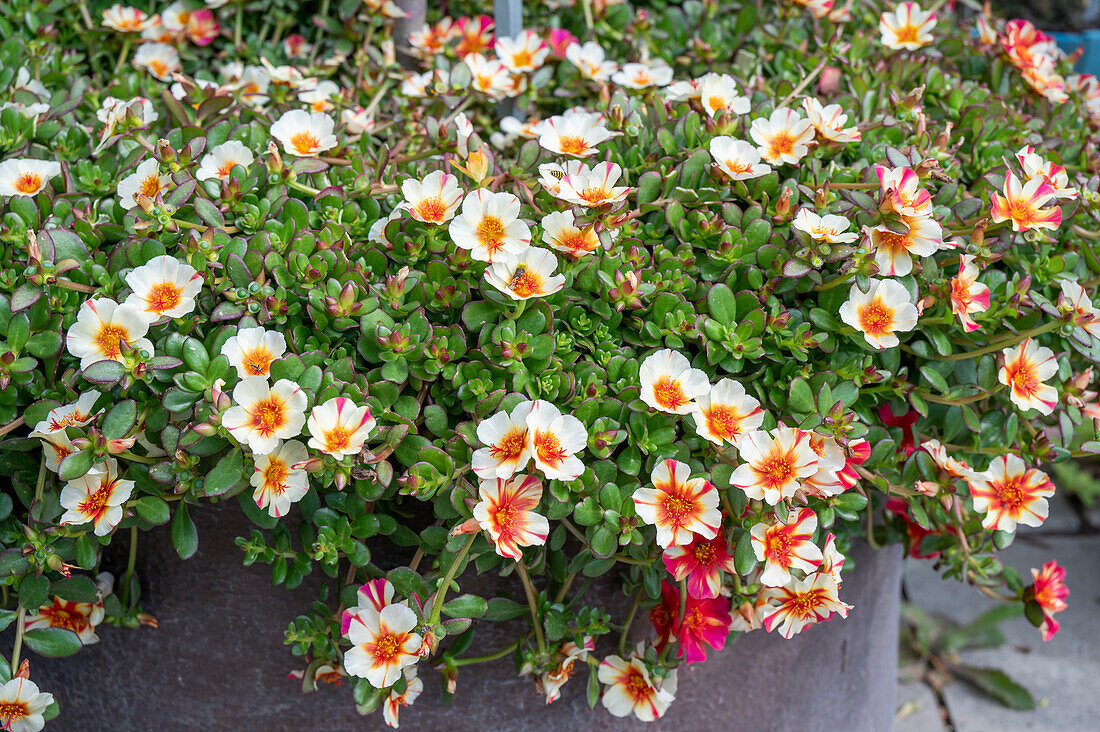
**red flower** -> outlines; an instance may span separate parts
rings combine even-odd
[[[1053,615],[1066,609],[1067,605],[1065,599],[1069,593],[1069,589],[1064,583],[1066,572],[1054,559],[1043,565],[1042,570],[1032,569],[1033,585],[1025,592],[1025,598],[1033,601],[1042,609],[1043,619],[1040,628],[1044,641],[1050,641],[1058,631],[1060,626],[1058,622],[1053,619]]]
[[[902,498],[890,498],[886,505],[886,510],[900,516],[907,526],[909,538],[909,555],[914,558],[921,559],[934,559],[941,555],[939,551],[929,554],[921,554],[921,543],[925,536],[938,534],[939,532],[928,530],[913,521],[909,512],[909,504]]]
[[[687,664],[706,660],[706,646],[716,649],[723,648],[728,637],[731,620],[728,600],[723,598],[707,599],[687,598],[683,621],[679,622],[680,599],[678,588],[665,581],[662,585],[662,602],[651,610],[650,619],[658,633],[657,649],[661,650],[675,636],[679,643],[677,657],[684,658]]]
[[[899,449],[907,456],[916,450],[914,428],[919,415],[915,410],[910,410],[902,415],[895,415],[889,405],[884,404],[879,407],[879,417],[886,427],[901,427],[903,438]]]
[[[733,557],[727,552],[725,538],[720,532],[711,540],[697,534],[691,544],[684,546],[673,546],[666,549],[663,556],[664,563],[669,572],[677,581],[687,579],[688,592],[691,597],[701,599],[718,598],[721,585],[721,570],[734,574]]]

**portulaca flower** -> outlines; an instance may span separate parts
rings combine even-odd
[[[861,133],[857,127],[844,128],[848,118],[839,104],[830,104],[824,107],[815,97],[808,97],[803,100],[803,106],[808,118],[820,137],[831,142],[844,143],[855,142],[861,140]]]
[[[942,226],[930,217],[906,217],[898,221],[893,228],[883,225],[877,226],[869,229],[870,240],[875,250],[875,260],[881,275],[888,276],[904,276],[910,273],[913,267],[913,256],[926,257],[951,246],[944,242]],[[905,229],[904,234],[897,229]]]
[[[551,117],[540,125],[539,143],[541,147],[555,153],[569,155],[580,158],[591,156],[599,152],[596,146],[613,136],[599,121],[600,115],[584,113],[574,113]]]
[[[712,138],[709,147],[712,156],[720,169],[733,180],[746,180],[756,178],[770,173],[772,169],[769,165],[762,163],[760,153],[756,147],[747,142],[727,136],[717,136]]]
[[[344,397],[335,397],[312,409],[306,426],[312,438],[308,442],[309,447],[319,450],[338,459],[345,456],[358,454],[376,424],[367,406],[358,407],[351,400]]]
[[[541,500],[543,489],[541,481],[536,476],[518,475],[510,479],[497,478],[481,481],[479,488],[480,501],[473,507],[473,517],[456,528],[452,534],[472,533],[482,530],[487,532],[497,554],[503,557],[521,561],[523,557],[521,547],[544,545],[549,532],[548,519],[535,511]]]
[[[1073,314],[1073,323],[1094,337],[1100,338],[1100,311],[1096,308],[1088,294],[1078,282],[1071,280],[1062,280],[1061,285],[1061,293],[1058,299],[1058,308]]]
[[[304,157],[315,157],[337,145],[337,139],[333,133],[335,124],[332,118],[323,113],[290,110],[284,113],[271,127],[270,132],[281,144],[288,154]]]
[[[570,159],[561,164],[553,163],[539,164],[539,183],[552,195],[558,198],[561,188],[561,181],[568,175],[575,175],[583,172],[587,173],[591,170],[580,160]]]
[[[451,220],[457,212],[463,193],[458,184],[457,177],[438,170],[430,173],[421,180],[409,179],[400,184],[408,209],[413,218],[426,223],[441,224]]]
[[[1045,472],[1028,467],[1017,455],[1003,455],[994,458],[985,472],[969,474],[966,479],[969,486],[975,511],[985,514],[982,524],[985,529],[1014,532],[1018,524],[1035,527],[1042,525],[1049,513],[1048,498],[1054,495],[1055,489]]]
[[[563,414],[552,404],[544,400],[535,400],[526,419],[530,444],[529,448],[536,467],[549,479],[568,481],[574,480],[584,472],[584,463],[576,456],[587,444],[588,434],[583,424],[575,416]]]
[[[720,446],[726,443],[736,446],[747,432],[758,429],[763,423],[764,415],[759,401],[753,397],[749,396],[741,383],[732,379],[725,378],[711,386],[708,392],[696,396],[691,411],[696,429],[699,435]]]
[[[524,401],[515,406],[511,412],[501,411],[478,424],[476,432],[479,440],[485,446],[472,453],[471,466],[475,473],[483,480],[493,478],[509,478],[528,464],[531,456],[531,446],[528,434],[527,419],[533,405],[533,401]]]
[[[763,614],[762,625],[767,632],[778,631],[782,637],[789,639],[811,625],[828,620],[834,613],[846,618],[851,606],[839,600],[838,586],[829,573],[816,572],[800,580],[793,580],[783,588],[766,588],[763,593],[765,604],[761,610]]]
[[[1079,194],[1078,190],[1068,185],[1069,179],[1065,168],[1045,160],[1037,154],[1032,146],[1026,146],[1017,152],[1016,156],[1023,168],[1027,180],[1041,178],[1052,190],[1055,198],[1067,200],[1073,200],[1078,198]]]
[[[154,350],[152,342],[145,337],[150,323],[135,306],[128,304],[120,305],[107,297],[84,301],[78,312],[77,321],[69,328],[66,338],[66,345],[70,354],[81,359],[81,370],[100,360],[123,361],[121,344],[125,342],[131,349],[147,351],[151,354]]]
[[[781,107],[774,110],[769,118],[756,118],[750,126],[750,137],[758,144],[758,151],[762,159],[773,165],[798,163],[809,151],[808,145],[814,139],[814,130],[810,121],[801,117],[797,112],[786,107]]]
[[[171,181],[170,175],[161,175],[159,163],[155,158],[149,158],[138,165],[134,173],[119,181],[117,191],[121,207],[128,210],[137,206],[136,196],[140,194],[154,200],[167,189]]]
[[[998,373],[999,382],[1010,387],[1010,399],[1022,410],[1034,409],[1044,415],[1052,413],[1059,400],[1058,389],[1045,383],[1059,371],[1057,361],[1052,349],[1039,345],[1031,338],[1027,338],[1017,346],[1004,349],[1003,354],[1004,362]]]
[[[680,352],[670,349],[662,349],[648,356],[641,364],[639,375],[641,386],[640,398],[653,409],[673,414],[688,414],[696,408],[694,400],[706,394],[711,388],[706,373],[691,366],[690,361]]]
[[[822,216],[806,208],[800,208],[796,214],[792,223],[792,227],[805,233],[816,242],[837,243],[849,243],[854,241],[860,236],[855,232],[848,232],[851,222],[844,216],[829,214]]]
[[[636,657],[626,660],[616,655],[608,655],[599,665],[598,680],[606,686],[601,700],[603,705],[612,715],[619,717],[636,716],[640,721],[649,722],[662,717],[674,700],[677,687],[677,672],[673,669],[659,687],[653,682],[642,660]]]
[[[364,678],[375,688],[384,689],[393,685],[401,676],[404,668],[415,665],[419,658],[418,652],[422,643],[422,637],[414,631],[418,623],[417,615],[405,604],[390,604],[377,613],[370,612],[353,615],[346,635],[354,645],[344,653],[344,667],[349,675]]]
[[[662,61],[654,64],[634,63],[628,63],[623,65],[620,70],[612,74],[611,80],[620,86],[633,89],[643,89],[653,87],[663,87],[672,82],[673,72],[671,68]]]
[[[938,22],[935,14],[924,11],[916,2],[903,2],[898,4],[894,10],[884,12],[880,19],[879,28],[883,45],[894,50],[917,50],[933,41],[932,30]]]
[[[3,711],[3,723],[5,728],[11,732],[39,732],[45,725],[43,715],[47,708],[55,702],[52,694],[41,692],[34,682],[21,677],[16,677],[4,684],[0,689],[0,707]]]
[[[518,254],[504,254],[502,258],[492,263],[485,271],[485,280],[514,300],[525,300],[534,297],[545,297],[561,290],[564,286],[565,279],[563,275],[555,274],[557,259],[551,251],[536,247],[529,247]]]
[[[298,466],[309,458],[309,454],[302,442],[295,440],[289,440],[280,444],[270,453],[258,456],[255,460],[254,471],[249,480],[254,489],[253,500],[261,510],[266,508],[270,516],[277,518],[284,516],[293,504],[299,501],[308,493],[309,487],[308,473]]]
[[[1062,213],[1055,197],[1055,190],[1041,177],[1035,177],[1022,184],[1010,170],[1006,176],[1002,195],[995,192],[991,194],[992,202],[991,217],[994,222],[1011,221],[1013,231],[1025,231],[1033,229],[1056,230],[1062,222]]]
[[[418,677],[415,665],[404,668],[405,688],[404,693],[398,693],[396,688],[392,689],[384,703],[382,711],[385,723],[392,728],[399,728],[399,712],[401,708],[412,705],[422,692],[424,687],[423,681]]]
[[[360,135],[371,132],[375,126],[375,121],[373,118],[372,113],[362,106],[357,106],[353,109],[343,109],[340,116],[341,122],[345,127],[348,132],[354,135]]]
[[[104,463],[95,466],[83,476],[66,484],[60,495],[60,505],[66,510],[59,520],[61,525],[92,523],[95,536],[104,536],[112,531],[124,517],[123,504],[129,499],[135,485],[133,481],[121,479],[116,461],[108,458]]]
[[[24,627],[27,631],[42,628],[62,628],[74,632],[83,646],[93,645],[100,641],[94,630],[103,621],[105,614],[103,603],[103,598],[111,593],[114,579],[109,572],[103,572],[96,576],[96,600],[92,602],[76,602],[54,596],[51,604],[40,606],[36,613],[27,617]],[[0,721],[6,722],[5,715],[0,711]]]
[[[35,431],[52,433],[63,432],[66,427],[73,426],[80,427],[89,423],[103,411],[91,412],[101,395],[100,391],[92,390],[81,394],[76,402],[58,407],[50,411],[45,419],[36,425]]]
[[[552,248],[579,258],[594,253],[600,245],[600,238],[591,224],[582,229],[576,226],[574,215],[571,210],[551,212],[541,220],[543,242]]]
[[[143,43],[138,48],[133,57],[133,63],[137,68],[146,70],[158,80],[167,82],[172,80],[172,75],[181,70],[180,58],[178,53],[173,46],[163,43]]]
[[[467,194],[462,203],[461,211],[449,224],[449,233],[452,241],[461,248],[470,250],[474,260],[489,262],[498,261],[504,254],[519,254],[530,245],[531,234],[529,226],[519,218],[521,208],[519,199],[515,195],[505,192],[493,192],[479,188]]]
[[[751,110],[751,102],[749,98],[740,94],[735,80],[731,75],[711,73],[704,76],[699,91],[699,97],[704,109],[711,118],[720,113],[730,116],[746,114]]]
[[[530,30],[524,30],[514,37],[497,37],[495,43],[495,50],[499,59],[512,73],[521,73],[534,71],[542,66],[550,52],[550,48],[545,43],[538,34]]]
[[[226,340],[221,349],[221,354],[225,355],[240,377],[253,376],[268,376],[273,362],[281,358],[286,352],[286,340],[282,333],[275,331],[268,331],[261,327],[239,329],[237,334]]]
[[[876,349],[895,347],[901,343],[895,333],[914,330],[918,319],[918,312],[905,287],[893,280],[883,280],[868,278],[869,287],[867,292],[860,291],[858,285],[853,285],[848,300],[840,307],[840,315],[843,322],[861,332],[868,343]]]
[[[303,87],[298,91],[298,100],[309,105],[311,113],[322,113],[331,110],[334,106],[330,101],[332,97],[337,96],[340,92],[340,87],[334,82],[330,80],[323,80],[310,87]]]
[[[160,255],[127,274],[125,281],[134,293],[124,303],[134,306],[142,316],[152,323],[164,318],[181,318],[195,309],[195,299],[203,286],[203,278],[192,266],[167,255]]]
[[[258,456],[274,451],[281,441],[299,435],[306,421],[305,408],[309,400],[298,384],[282,378],[271,387],[263,376],[245,376],[235,387],[232,394],[233,404],[222,416],[222,424],[239,443],[246,444]]]
[[[488,59],[480,53],[473,53],[462,58],[471,73],[471,86],[474,90],[485,94],[492,98],[500,98],[509,93],[513,86],[512,78],[506,66],[498,59]]]
[[[821,550],[811,541],[819,523],[812,509],[802,508],[796,516],[791,516],[789,524],[779,521],[770,524],[762,522],[754,524],[750,531],[751,544],[757,560],[764,563],[764,570],[760,577],[760,583],[767,587],[783,587],[792,580],[790,569],[797,569],[807,573],[813,572],[818,566],[823,556]]]
[[[607,81],[618,68],[616,62],[606,60],[605,50],[595,41],[589,41],[583,44],[573,43],[566,48],[566,60],[578,69],[580,75],[584,78],[596,81]]]
[[[703,478],[690,478],[690,465],[672,459],[666,459],[656,464],[651,475],[653,488],[640,487],[632,495],[638,517],[646,523],[656,527],[656,542],[661,548],[691,544],[696,534],[706,539],[714,539],[721,525],[721,514],[718,508],[719,498],[717,488]]]
[[[255,160],[253,152],[240,141],[232,140],[213,147],[210,152],[202,157],[196,176],[198,180],[218,179],[223,180],[228,178],[233,167],[240,166],[247,170]]]
[[[0,196],[35,196],[46,187],[50,179],[61,174],[61,165],[55,161],[47,161],[23,158],[13,158],[0,163]]]
[[[566,174],[560,181],[557,197],[566,202],[590,208],[621,202],[625,200],[632,188],[615,186],[622,174],[622,168],[617,164],[609,162],[595,164],[592,170],[583,165],[578,172]]]
[[[899,216],[907,218],[929,217],[932,212],[931,194],[920,186],[919,176],[909,167],[888,168],[877,164],[874,168],[880,184],[884,206]]]
[[[751,431],[742,438],[738,447],[741,459],[744,463],[736,468],[730,478],[730,483],[742,489],[748,498],[763,501],[770,505],[774,505],[793,496],[802,486],[802,482],[817,472],[819,458],[810,445],[810,433],[799,429],[780,426],[770,433],[760,430]]]
[[[117,3],[102,11],[102,25],[122,33],[139,33],[153,24],[153,19],[140,9],[126,6]]]

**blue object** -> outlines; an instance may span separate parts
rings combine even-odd
[[[1077,33],[1053,32],[1049,33],[1055,40],[1060,48],[1066,52],[1070,53],[1083,46],[1085,51],[1076,64],[1076,71],[1100,76],[1100,29],[1091,29]]]

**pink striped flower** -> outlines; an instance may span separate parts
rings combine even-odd
[[[905,217],[926,217],[932,214],[931,196],[928,191],[921,188],[919,178],[915,171],[907,167],[889,168],[876,164],[875,171],[879,181],[884,205],[895,214]]]
[[[385,606],[392,604],[395,591],[394,586],[385,578],[379,578],[368,581],[357,590],[357,605],[344,610],[341,621],[341,635],[346,636],[353,617],[360,614],[369,612],[380,613]]]
[[[951,307],[953,314],[959,317],[960,322],[968,333],[981,327],[971,316],[972,313],[979,313],[988,310],[990,302],[990,291],[987,286],[978,282],[979,270],[973,255],[961,254],[959,274],[951,280]]]
[[[1069,588],[1064,584],[1066,572],[1054,559],[1042,566],[1042,571],[1032,568],[1033,585],[1025,591],[1025,598],[1030,599],[1038,604],[1043,614],[1043,618],[1040,628],[1044,641],[1050,641],[1058,631],[1060,626],[1058,622],[1054,620],[1053,615],[1066,609],[1067,605],[1065,599],[1069,593]]]
[[[474,506],[473,517],[456,528],[452,533],[472,533],[482,529],[486,531],[500,556],[518,561],[522,559],[521,546],[539,546],[545,544],[549,529],[547,518],[535,512],[543,493],[541,481],[536,476],[518,475],[510,480],[498,479],[482,481],[479,488],[480,501]]]
[[[1036,527],[1044,523],[1049,511],[1048,498],[1054,494],[1055,489],[1045,472],[1032,468],[1028,468],[1022,459],[1015,455],[1003,455],[993,459],[985,472],[972,474],[967,478],[975,511],[985,514],[981,525],[986,529],[1014,532],[1018,524]]]
[[[760,578],[762,584],[769,587],[781,587],[791,582],[791,568],[808,573],[816,569],[822,558],[822,551],[811,541],[818,524],[816,514],[809,508],[802,508],[791,523],[756,523],[750,530],[752,547],[758,560],[764,562],[765,568]]]
[[[994,222],[1011,220],[1013,230],[1018,232],[1034,229],[1056,230],[1062,222],[1062,213],[1055,200],[1055,190],[1040,177],[1036,177],[1022,184],[1010,170],[1006,176],[1002,195],[995,192],[991,195],[992,202],[991,217]]]
[[[721,523],[721,515],[718,509],[719,498],[717,489],[704,478],[690,478],[690,466],[670,458],[657,464],[651,474],[653,488],[641,487],[634,492],[633,497],[637,514],[644,522],[656,526],[656,541],[662,548],[690,544],[697,533],[707,539],[715,538]]]
[[[734,471],[730,479],[732,484],[742,489],[750,499],[766,501],[770,506],[790,497],[802,487],[802,481],[817,472],[819,459],[810,445],[810,433],[794,428],[779,426],[770,433],[758,429],[743,436],[739,447],[741,459],[746,462]]]
[[[801,580],[793,580],[783,588],[768,588],[763,592],[770,605],[762,621],[766,632],[778,631],[784,638],[789,639],[810,625],[828,620],[835,613],[845,618],[851,606],[839,600],[837,583],[827,573],[817,572]]]
[[[1058,364],[1053,352],[1048,348],[1039,345],[1030,337],[1014,348],[1007,348],[1003,350],[1004,363],[998,374],[1000,383],[1010,387],[1010,397],[1015,405],[1023,410],[1034,409],[1045,415],[1052,413],[1059,400],[1058,389],[1043,382],[1057,374]]]
[[[719,596],[722,582],[721,572],[735,573],[732,555],[728,554],[725,537],[720,532],[711,540],[697,534],[691,544],[680,546],[671,546],[664,550],[663,559],[666,568],[676,581],[686,580],[688,593],[691,597],[699,599],[712,599]]]
[[[358,454],[376,423],[367,406],[358,407],[351,400],[344,397],[335,397],[312,409],[306,426],[311,436],[308,445],[338,459],[345,456]]]

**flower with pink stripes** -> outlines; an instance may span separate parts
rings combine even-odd
[[[1058,370],[1057,360],[1052,350],[1039,345],[1031,338],[1027,338],[1016,347],[1003,349],[1004,362],[998,374],[1000,383],[1010,387],[1010,398],[1016,406],[1023,410],[1034,409],[1045,415],[1052,413],[1059,400],[1058,389],[1043,382],[1054,376]]]
[[[536,476],[519,475],[509,480],[498,478],[481,482],[479,489],[480,501],[474,506],[473,517],[454,529],[453,534],[472,533],[482,530],[487,531],[498,555],[518,561],[522,560],[522,546],[539,546],[544,545],[550,528],[546,517],[536,512],[543,493],[542,483]]]
[[[1043,640],[1050,641],[1058,631],[1060,626],[1052,615],[1068,608],[1065,600],[1069,593],[1069,589],[1065,584],[1066,571],[1054,559],[1042,566],[1042,571],[1032,568],[1033,585],[1025,591],[1025,599],[1033,601],[1041,608],[1043,618],[1040,627]]]
[[[932,212],[931,194],[920,186],[920,180],[915,171],[908,167],[889,168],[881,165],[875,165],[875,171],[879,181],[883,205],[889,210],[902,217],[928,217]]]
[[[1013,230],[1019,232],[1034,229],[1056,230],[1062,222],[1062,213],[1056,202],[1054,189],[1039,176],[1022,184],[1011,171],[1006,174],[1003,190],[1003,195],[995,192],[991,195],[992,202],[991,215],[993,222],[1011,221]]]
[[[790,523],[777,522],[773,524],[757,523],[750,530],[751,544],[757,559],[764,563],[765,568],[760,578],[762,584],[769,587],[782,587],[791,581],[791,568],[808,573],[816,569],[823,556],[820,548],[813,543],[812,539],[818,523],[817,517],[811,509],[803,507]]]
[[[973,255],[961,254],[959,273],[951,281],[951,305],[952,313],[956,315],[967,332],[976,330],[981,327],[970,315],[974,313],[984,312],[989,309],[990,299],[990,291],[987,286],[977,281],[980,271]]]
[[[656,526],[656,541],[662,548],[691,544],[696,534],[710,540],[715,537],[721,524],[721,514],[718,509],[719,497],[716,487],[703,478],[690,478],[691,469],[687,464],[671,459],[667,459],[657,464],[650,475],[654,488],[642,487],[634,492],[633,499],[638,517],[644,522]]]
[[[344,397],[335,397],[312,409],[306,426],[311,436],[308,445],[338,459],[342,457],[359,453],[364,443],[368,438],[376,423],[367,406],[358,407],[351,400]]]
[[[985,514],[981,525],[986,529],[1013,532],[1019,524],[1035,527],[1042,525],[1049,512],[1048,498],[1054,494],[1055,489],[1045,472],[1032,468],[1028,468],[1022,459],[1015,455],[1003,455],[993,459],[986,471],[967,476],[975,511]]]
[[[810,444],[810,433],[799,429],[780,426],[770,433],[760,430],[751,431],[743,437],[739,446],[740,456],[745,462],[734,471],[730,478],[731,484],[742,489],[751,500],[762,500],[771,505],[793,496],[802,486],[802,481],[817,472],[819,459]]]
[[[816,572],[802,580],[793,580],[783,588],[768,588],[763,593],[768,602],[768,608],[763,611],[763,626],[767,632],[777,631],[785,638],[789,639],[810,625],[828,620],[835,613],[845,618],[851,606],[839,600],[837,583],[826,573]]]
[[[721,572],[735,573],[732,555],[728,553],[725,537],[719,532],[714,538],[708,539],[698,534],[690,544],[682,546],[671,546],[664,550],[663,561],[667,569],[676,581],[687,580],[688,595],[698,599],[710,599],[719,597],[722,580]]]

